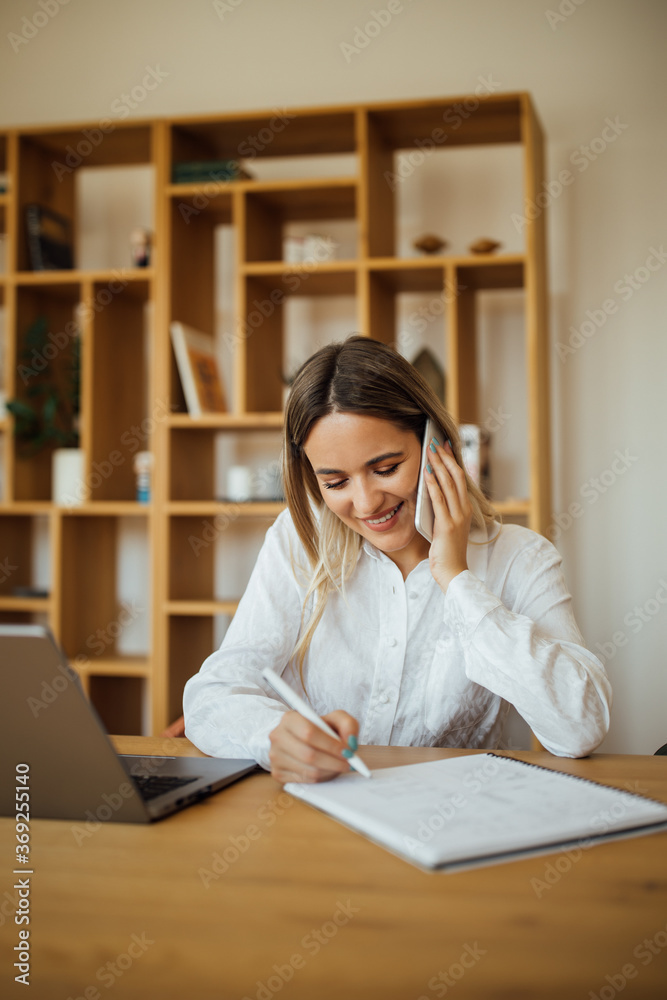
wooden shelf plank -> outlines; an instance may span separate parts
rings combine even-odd
[[[343,272],[355,273],[359,265],[359,261],[355,259],[342,259],[318,262],[289,263],[284,261],[273,261],[247,262],[241,265],[240,271],[244,274],[253,276],[294,274],[298,275],[311,274],[333,274]]]
[[[445,266],[477,268],[494,267],[500,267],[525,263],[525,253],[488,253],[482,254],[448,255],[427,255],[416,257],[370,257],[358,263],[370,270],[424,268],[441,268]]]
[[[52,609],[52,602],[51,598],[31,598],[9,595],[5,596],[0,596],[0,612],[10,611],[39,613],[48,614]]]
[[[282,429],[284,418],[282,412],[269,412],[265,413],[255,413],[205,414],[198,417],[194,417],[188,414],[172,414],[167,420],[168,426],[175,428],[194,429],[247,430],[276,429]]]
[[[90,659],[83,665],[77,664],[76,668],[78,673],[87,677],[96,676],[109,676],[150,677],[152,673],[151,663],[148,657],[126,656],[119,656],[94,659]]]
[[[166,614],[174,616],[200,616],[233,615],[238,607],[239,600],[212,600],[208,601],[200,600],[167,601],[164,608]]]
[[[356,295],[358,264],[352,260],[335,260],[317,263],[290,264],[283,261],[268,261],[244,263],[239,267],[240,277],[253,278],[256,286],[262,286],[268,295],[276,289],[283,296]]]
[[[320,189],[335,188],[348,188],[355,189],[358,183],[357,175],[346,174],[317,178],[300,178],[276,180],[265,180],[243,179],[226,181],[213,178],[201,182],[174,183],[168,184],[165,189],[166,197],[192,197],[198,195],[209,197],[215,197],[236,191],[256,193],[274,193],[279,196],[283,191],[289,201],[295,192],[312,192],[316,194]]]
[[[498,501],[492,500],[493,507],[504,516],[528,516],[531,511],[531,503],[529,499],[517,499],[513,498],[508,500]]]
[[[124,283],[131,284],[151,281],[155,276],[155,271],[154,267],[140,268],[121,267],[112,269],[96,269],[90,270],[74,268],[70,269],[43,271],[18,271],[11,279],[19,286],[77,284],[85,281],[96,283]]]
[[[212,516],[228,514],[236,517],[255,518],[276,518],[286,506],[283,501],[252,501],[240,503],[236,503],[225,501],[170,501],[165,506],[165,513],[176,516]]]
[[[133,501],[114,501],[93,501],[77,506],[58,506],[53,508],[65,516],[148,516],[152,510],[152,505]]]
[[[11,516],[30,516],[51,515],[56,508],[48,501],[14,501],[0,503],[0,515]]]

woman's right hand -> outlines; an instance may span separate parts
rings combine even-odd
[[[328,780],[338,775],[349,771],[350,766],[342,751],[349,748],[348,739],[352,736],[356,738],[359,728],[357,720],[343,710],[336,710],[322,717],[341,737],[337,740],[322,731],[311,722],[295,711],[287,711],[269,736],[271,746],[270,750],[271,774],[279,782],[295,781],[305,783],[312,783]]]

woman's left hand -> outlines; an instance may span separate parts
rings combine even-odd
[[[448,441],[445,446],[437,445],[435,452],[429,448],[429,463],[433,472],[423,472],[434,509],[434,523],[433,538],[429,555],[430,572],[444,593],[453,578],[467,569],[467,547],[472,515],[472,511],[467,490],[465,474],[454,458],[451,446]]]

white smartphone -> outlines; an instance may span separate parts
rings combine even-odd
[[[430,543],[433,539],[434,512],[423,471],[429,460],[431,454],[429,446],[433,436],[443,446],[449,438],[429,417],[426,424],[422,446],[420,470],[415,511],[415,527]]]

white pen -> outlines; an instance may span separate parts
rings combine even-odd
[[[336,739],[341,738],[295,691],[272,670],[267,667],[261,672],[264,678],[288,706],[310,721],[322,731]],[[372,778],[371,772],[364,762],[355,753],[347,759],[350,765],[361,774],[367,778]]]

